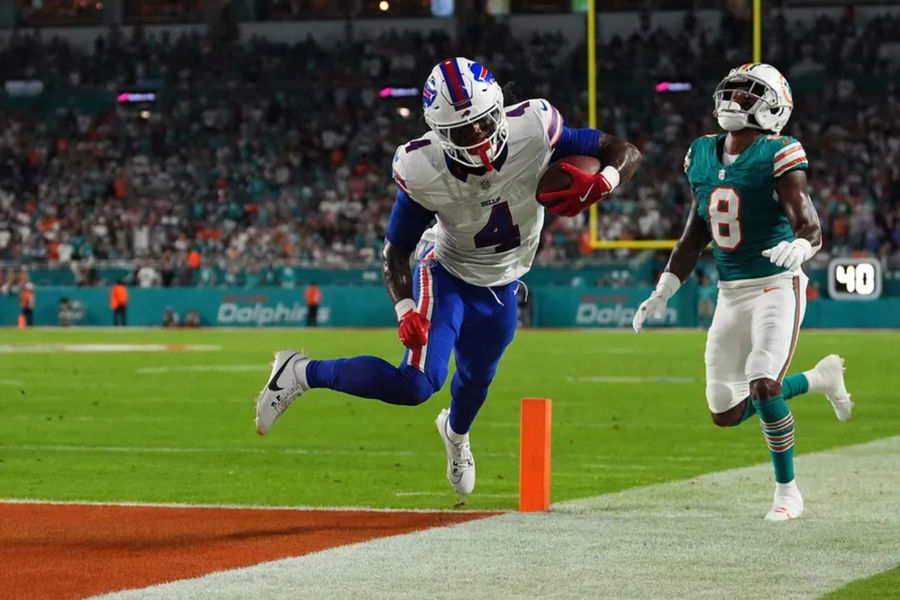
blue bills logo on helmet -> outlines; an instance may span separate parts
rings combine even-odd
[[[476,82],[494,83],[495,79],[491,72],[485,67],[479,63],[474,62],[470,64],[470,69]]]
[[[433,77],[427,80],[423,89],[422,95],[423,103],[423,107],[426,108],[430,107],[434,102],[437,96],[436,84]]]

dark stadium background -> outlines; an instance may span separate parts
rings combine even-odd
[[[423,133],[418,90],[433,63],[455,53],[483,60],[504,84],[514,82],[508,96],[549,98],[573,127],[587,124],[584,0],[523,0],[478,2],[273,0],[16,0],[0,7],[0,288],[0,319],[10,326],[18,315],[18,295],[27,280],[37,285],[37,324],[59,325],[58,302],[75,302],[74,324],[112,324],[105,308],[107,289],[119,279],[130,287],[201,287],[230,291],[292,290],[283,295],[262,295],[264,306],[302,307],[302,290],[313,280],[325,285],[324,324],[390,325],[390,312],[351,322],[327,319],[353,310],[340,299],[347,293],[384,302],[377,263],[394,192],[388,169],[395,145]],[[900,314],[888,298],[900,296],[900,106],[896,82],[900,66],[900,18],[891,2],[764,1],[763,59],[781,69],[793,85],[797,105],[786,132],[800,139],[809,152],[811,193],[822,220],[826,247],[810,265],[812,306],[807,326],[868,326],[867,314]],[[596,232],[604,240],[676,239],[689,202],[681,159],[694,136],[713,131],[711,90],[727,70],[752,56],[751,1],[598,1],[597,93],[599,127],[637,143],[646,158],[638,176],[601,207]],[[594,302],[594,311],[632,309],[664,264],[666,251],[591,249],[587,215],[572,219],[548,218],[534,272],[529,277],[538,304],[566,295],[559,287],[579,290],[569,317],[542,320],[539,305],[529,322],[539,325],[623,325],[627,319],[576,319],[583,298],[608,298],[612,290],[626,290],[621,302]],[[829,304],[829,260],[841,257],[871,257],[881,265],[884,299],[871,304]],[[130,323],[159,325],[166,303],[181,315],[207,304],[201,324],[215,325],[225,296],[146,295],[138,288]],[[707,310],[694,314],[714,292],[715,269],[703,260],[694,296],[685,300],[677,325],[703,324]],[[681,83],[680,91],[656,92],[660,82]]]

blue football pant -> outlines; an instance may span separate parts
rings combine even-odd
[[[456,433],[467,433],[484,401],[504,350],[513,339],[517,323],[517,282],[491,288],[470,285],[450,274],[429,255],[418,264],[414,276],[414,295],[418,308],[431,322],[426,345],[415,351],[407,350],[399,367],[395,367],[380,358],[369,356],[323,361],[310,361],[306,371],[310,387],[323,387],[365,398],[377,399],[391,404],[420,405],[442,387],[447,377],[451,350],[455,352],[457,370],[451,382],[450,426]]]

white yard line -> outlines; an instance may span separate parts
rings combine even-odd
[[[769,600],[773,594],[796,599],[811,599],[848,582],[886,570],[900,562],[900,513],[897,509],[900,481],[894,476],[900,447],[900,436],[851,447],[798,457],[797,471],[808,509],[795,523],[768,523],[761,518],[771,504],[771,466],[765,464],[554,505],[551,514],[513,514],[331,549],[304,556],[106,596],[108,600],[268,598],[367,599],[460,598],[614,598],[618,600],[657,598]]]
[[[124,502],[76,501],[65,501],[47,500],[36,498],[0,498],[0,504],[44,504],[66,506],[111,506],[134,507],[147,507],[165,509],[223,509],[268,511],[275,510],[347,512],[391,512],[414,513],[455,513],[464,512],[483,513],[500,512],[495,510],[473,509],[430,509],[408,508],[380,508],[360,506],[272,506],[229,504],[196,504],[174,503]]]
[[[424,496],[445,497],[452,493],[448,491],[428,491],[420,490],[418,491],[399,491],[395,493],[395,497],[419,497]],[[519,494],[513,493],[482,493],[477,495],[480,498],[517,498]]]

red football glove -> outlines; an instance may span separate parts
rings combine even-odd
[[[398,332],[399,338],[405,347],[411,350],[417,350],[427,343],[430,321],[414,309],[410,309],[401,316],[399,321]]]
[[[545,205],[554,201],[558,202],[548,209],[551,214],[570,217],[577,215],[607,195],[612,191],[613,186],[602,173],[592,174],[581,170],[569,163],[562,162],[559,167],[571,175],[572,182],[568,189],[541,193],[537,198]]]

